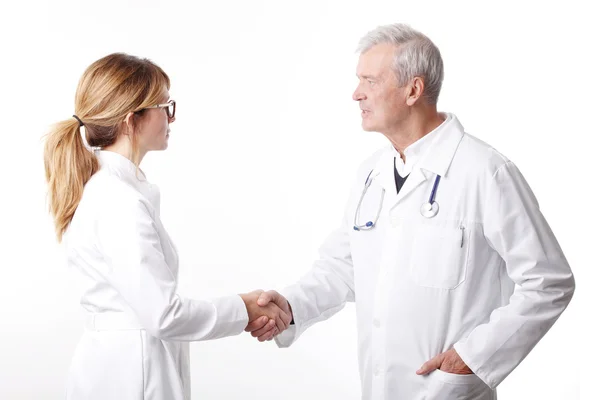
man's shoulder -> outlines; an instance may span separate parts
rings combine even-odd
[[[493,146],[481,139],[469,133],[464,133],[464,136],[458,149],[457,150],[456,159],[463,160],[470,165],[470,169],[474,166],[480,166],[476,169],[484,170],[493,173],[502,166],[510,162],[509,158],[498,150]]]

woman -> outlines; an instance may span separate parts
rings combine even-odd
[[[65,243],[69,265],[77,271],[81,288],[81,304],[86,312],[86,329],[73,357],[67,387],[67,399],[160,399],[181,400],[190,398],[188,342],[220,338],[241,333],[249,322],[260,318],[265,325],[261,339],[269,339],[289,326],[291,318],[273,304],[263,307],[256,305],[260,291],[206,301],[183,298],[177,294],[178,258],[176,250],[160,220],[160,195],[157,187],[148,182],[139,165],[147,152],[167,149],[171,122],[175,121],[175,101],[169,99],[170,80],[161,68],[148,60],[124,54],[112,54],[93,63],[84,73],[77,88],[74,116],[56,125],[47,137],[44,157],[51,212],[54,218],[58,240]],[[80,133],[81,126],[85,128],[87,144],[96,150],[89,150]]]

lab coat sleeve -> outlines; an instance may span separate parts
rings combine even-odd
[[[184,298],[177,294],[177,282],[166,262],[163,253],[156,224],[146,204],[141,199],[119,199],[119,202],[108,200],[102,211],[96,227],[99,249],[109,266],[105,278],[108,283],[116,289],[126,304],[133,312],[142,326],[152,335],[162,339],[184,341],[208,340],[242,333],[248,322],[248,315],[243,301],[240,296],[234,295],[210,300],[197,300]]]
[[[288,347],[307,329],[315,323],[328,319],[343,308],[347,302],[354,302],[354,272],[350,249],[350,242],[348,220],[348,206],[346,206],[346,214],[340,227],[329,235],[319,250],[319,257],[310,271],[295,284],[284,289],[280,292],[288,301],[292,309],[295,324],[275,338],[276,344],[280,347]]]
[[[509,278],[515,282],[515,289],[507,305],[492,311],[488,323],[477,326],[467,337],[455,344],[454,348],[466,364],[491,388],[495,388],[526,356],[551,327],[567,306],[573,295],[575,286],[573,274],[557,241],[541,212],[536,199],[521,173],[512,162],[507,162],[496,171],[489,185],[483,220],[484,234],[488,242],[504,260]]]

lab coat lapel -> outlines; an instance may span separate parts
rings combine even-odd
[[[419,186],[426,180],[426,176],[422,170],[416,166],[410,174],[406,180],[399,193],[395,197],[393,206],[395,205],[407,196]]]
[[[373,185],[378,186],[385,189],[386,196],[395,196],[396,192],[395,179],[393,172],[393,149],[390,144],[390,148],[381,155],[373,171]]]
[[[392,199],[390,206],[392,207],[402,200],[406,196],[422,183],[426,180],[426,176],[417,165],[408,177],[399,193],[397,195],[394,171],[394,150],[390,144],[390,149],[383,154],[377,164],[373,172],[375,176],[373,183],[385,189],[386,197]]]
[[[447,125],[442,131],[438,132],[436,140],[432,143],[419,162],[413,169],[400,191],[396,196],[391,207],[395,206],[414,191],[418,187],[426,181],[431,183],[433,188],[433,179],[439,174],[444,179],[459,144],[464,135],[464,129],[456,117],[452,115],[447,116],[451,119]],[[389,168],[393,180],[393,167]],[[395,185],[393,192],[395,194]]]

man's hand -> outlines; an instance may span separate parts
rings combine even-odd
[[[260,341],[269,340],[278,333],[288,328],[291,321],[291,317],[288,312],[284,311],[273,302],[269,302],[263,306],[259,305],[259,296],[264,293],[261,289],[250,293],[240,295],[245,303],[249,318],[250,324],[246,327],[246,331],[254,331],[248,327],[255,327],[260,325],[260,328],[266,328],[266,332],[259,339]]]
[[[291,308],[287,300],[276,291],[262,292],[257,300],[257,305],[260,307],[267,307],[270,305],[275,305],[285,313],[286,318],[284,319],[285,325],[285,329],[279,329],[279,327],[274,327],[265,322],[265,320],[260,320],[251,321],[249,325],[247,326],[246,331],[251,332],[251,336],[258,338],[259,341],[270,340],[284,330],[288,328],[293,316]]]
[[[453,348],[441,354],[426,362],[416,373],[419,375],[425,375],[437,369],[454,374],[473,374],[472,370],[466,365],[456,351]]]

